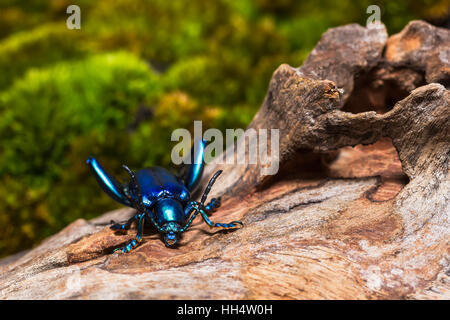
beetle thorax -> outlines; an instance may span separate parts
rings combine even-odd
[[[178,225],[182,225],[185,219],[184,216],[184,212],[182,204],[177,199],[171,198],[166,198],[156,201],[154,212],[155,211],[157,222],[162,226],[170,222],[178,223]]]

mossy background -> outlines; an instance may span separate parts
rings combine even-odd
[[[0,7],[0,256],[5,256],[31,247],[78,218],[88,219],[119,206],[102,192],[84,162],[89,155],[95,155],[108,170],[120,177],[126,178],[121,167],[122,162],[135,169],[152,165],[170,166],[170,152],[175,143],[170,141],[170,132],[179,127],[192,129],[193,120],[203,120],[203,128],[245,128],[262,103],[272,72],[283,62],[299,67],[324,32],[331,27],[355,22],[364,25],[368,16],[365,9],[372,4],[378,4],[382,11],[381,18],[391,34],[400,31],[411,19],[423,19],[439,25],[448,25],[449,0],[387,1],[313,0],[309,1],[273,0],[190,0],[129,0],[78,0],[2,0]],[[76,3],[81,9],[81,30],[67,30],[66,25],[66,7]]]

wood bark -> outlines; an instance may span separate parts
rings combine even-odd
[[[220,156],[206,168],[203,185],[218,168],[225,171],[211,191],[212,196],[223,196],[223,206],[210,218],[217,222],[243,220],[244,228],[231,232],[212,230],[198,218],[176,249],[167,249],[151,226],[145,228],[144,243],[130,254],[111,253],[113,249],[134,237],[135,228],[124,235],[117,235],[107,227],[110,220],[125,220],[135,212],[127,209],[110,212],[90,221],[78,220],[27,253],[0,261],[0,299],[416,299],[450,299],[450,180],[449,176],[450,136],[450,30],[437,28],[421,21],[412,21],[398,34],[388,37],[383,24],[368,29],[354,24],[328,30],[300,68],[282,65],[274,72],[264,102],[248,129],[280,129],[280,153],[270,155],[279,162],[280,170],[274,177],[262,174],[265,163],[224,165]],[[246,140],[238,140],[238,147],[245,147]]]

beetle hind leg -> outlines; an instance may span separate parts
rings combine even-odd
[[[201,179],[203,172],[205,164],[204,159],[204,154],[206,145],[206,141],[200,139],[200,140],[195,141],[190,153],[187,159],[189,164],[185,164],[181,169],[179,174],[181,179],[190,192],[193,193],[197,188]],[[186,161],[183,162],[186,163]]]
[[[124,191],[124,186],[120,183],[102,167],[98,161],[92,157],[87,158],[87,164],[91,169],[98,183],[105,193],[109,195],[113,199],[118,202],[126,206],[132,206]]]

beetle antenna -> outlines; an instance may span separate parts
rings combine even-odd
[[[206,200],[212,186],[215,182],[219,175],[223,172],[222,170],[218,170],[213,176],[210,180],[205,190],[201,199],[201,202],[203,205]]]
[[[137,190],[139,201],[142,201],[142,197],[140,187],[139,185],[136,177],[132,170],[127,167],[126,165],[122,165],[123,168],[127,171],[131,178],[131,180],[134,185],[134,186]]]
[[[153,224],[158,230],[159,232],[163,231],[162,227],[156,222],[151,212],[150,212],[141,204],[142,200],[141,190],[136,177],[132,170],[127,167],[126,165],[122,165],[125,170],[127,171],[131,178],[131,180],[136,188],[138,193],[138,197],[140,202],[138,205],[137,209],[144,212],[150,219]]]

